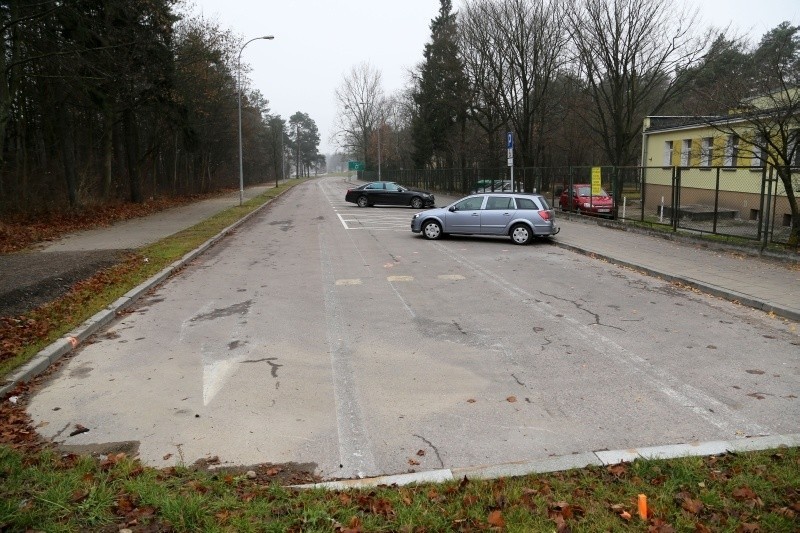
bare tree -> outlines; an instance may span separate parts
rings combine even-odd
[[[583,0],[573,9],[566,11],[576,52],[579,71],[585,78],[594,104],[585,119],[588,126],[593,130],[603,147],[610,165],[629,165],[636,161],[642,125],[644,116],[656,114],[674,97],[682,86],[692,80],[690,76],[675,76],[677,70],[685,71],[702,59],[710,41],[709,35],[697,36],[694,31],[697,24],[697,10],[677,9],[675,3],[664,0]]]
[[[791,224],[788,244],[793,247],[800,245],[800,206],[796,195],[800,190],[800,27],[784,22],[763,36],[760,46],[750,55],[751,89],[754,96],[739,104],[737,113],[708,123],[730,139],[741,138],[744,142],[744,150],[754,159],[760,159],[762,164],[772,165],[783,187],[790,210]]]
[[[551,120],[552,83],[567,59],[565,52],[569,37],[564,23],[565,3],[561,0],[477,0],[465,6],[460,21],[463,52],[475,103],[472,116],[490,136],[505,124],[511,126],[516,135],[516,152],[522,165],[541,165],[546,131]]]
[[[357,156],[363,155],[367,165],[367,155],[371,134],[381,123],[386,114],[384,109],[385,105],[385,100],[380,71],[373,69],[370,64],[365,62],[355,66],[351,70],[343,79],[341,84],[335,91],[337,114],[335,121],[333,138],[338,145],[349,153]]]

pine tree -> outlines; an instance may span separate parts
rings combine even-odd
[[[440,8],[438,16],[431,21],[431,41],[425,46],[423,63],[419,67],[417,85],[414,95],[416,110],[412,123],[412,129],[414,148],[414,162],[417,167],[422,167],[432,164],[442,164],[453,167],[455,149],[461,128],[466,120],[466,101],[467,83],[457,41],[457,23],[451,0],[440,0]]]

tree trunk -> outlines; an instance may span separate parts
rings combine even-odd
[[[127,162],[130,191],[130,200],[134,203],[143,203],[143,198],[142,185],[138,162],[138,134],[136,120],[133,112],[130,108],[123,111],[123,123],[125,150]]]
[[[104,114],[103,134],[102,138],[103,162],[102,191],[103,198],[108,200],[111,194],[112,186],[112,169],[114,152],[113,147],[113,125],[114,119],[113,112],[107,109]]]
[[[56,117],[56,130],[60,147],[63,170],[70,208],[77,207],[77,176],[76,176],[74,144],[72,122],[72,117],[65,102],[65,91],[62,84],[57,84],[56,89],[56,104],[57,108]]]

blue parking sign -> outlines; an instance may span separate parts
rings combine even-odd
[[[513,149],[513,134],[512,132],[508,132],[507,135],[507,147],[509,150]]]

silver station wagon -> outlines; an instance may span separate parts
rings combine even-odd
[[[411,230],[415,233],[421,233],[426,239],[437,239],[449,234],[492,235],[510,237],[514,243],[522,245],[527,244],[535,237],[552,237],[561,230],[555,223],[555,214],[544,196],[536,194],[506,192],[477,194],[465,197],[445,207],[427,210],[414,215],[411,222]]]

